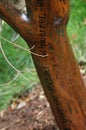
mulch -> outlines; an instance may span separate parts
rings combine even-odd
[[[45,96],[42,88],[41,85],[36,85],[36,87],[35,87],[29,92],[23,94],[19,96],[20,97],[16,100],[15,101],[13,100],[7,110],[4,110],[0,112],[0,130],[59,130],[58,126],[57,126],[54,118],[52,113],[48,102]],[[86,75],[84,78],[86,82]]]
[[[44,95],[43,89],[42,89],[41,85],[38,85],[32,89],[32,91],[26,94],[26,93],[18,97],[20,98],[15,101],[13,101],[6,111],[2,111],[0,115],[1,115],[0,120],[0,130],[58,130],[58,128],[55,121],[53,116],[48,102],[45,96]],[[25,106],[21,105],[19,108],[19,104],[24,104],[25,101],[26,103],[26,105]]]

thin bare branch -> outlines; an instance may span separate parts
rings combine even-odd
[[[7,63],[17,72],[19,72],[19,70],[13,65],[12,65],[5,54],[5,53],[2,47],[2,44],[0,42],[0,48],[3,55]]]
[[[49,54],[43,55],[41,55],[31,51],[32,50],[35,48],[35,45],[34,45],[29,49],[23,47],[17,44],[12,42],[5,38],[1,36],[0,37],[1,39],[9,43],[15,47],[19,48],[28,52],[36,56],[41,57],[47,57],[48,55]]]
[[[0,84],[0,87],[9,85],[10,84],[13,82],[19,77],[20,73],[21,72],[17,72],[16,76],[14,78],[7,82],[2,84]]]

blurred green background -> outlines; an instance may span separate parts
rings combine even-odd
[[[5,109],[12,99],[14,97],[16,97],[21,93],[25,91],[29,90],[34,86],[39,83],[39,80],[36,73],[32,59],[30,54],[31,53],[14,46],[13,46],[11,42],[14,41],[18,45],[20,45],[25,48],[28,48],[26,43],[25,42],[20,36],[16,39],[16,35],[17,36],[13,29],[5,23],[4,23],[2,32],[1,36],[5,38],[5,39],[4,39],[1,39],[2,47],[4,51],[5,54],[10,62],[17,70],[21,71],[21,72],[14,82],[13,79],[17,76],[17,72],[8,64],[0,50],[0,110]],[[81,0],[75,1],[76,0],[71,0],[71,9],[70,18],[67,29],[71,45],[72,45],[76,58],[79,63],[82,62],[85,66],[86,64],[86,2],[85,0]],[[5,40],[6,39],[10,40],[10,43]],[[10,83],[6,84],[4,84],[8,82]],[[11,83],[8,81],[12,81]]]

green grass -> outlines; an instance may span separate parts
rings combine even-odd
[[[13,66],[20,71],[22,71],[23,76],[20,74],[18,78],[14,81],[12,83],[0,86],[0,110],[5,109],[13,97],[14,95],[18,95],[20,92],[25,91],[28,89],[33,88],[31,87],[35,85],[35,84],[39,82],[36,72],[34,68],[34,66],[30,53],[13,46],[13,45],[4,40],[1,40],[2,46],[5,53],[5,54],[10,62]],[[17,73],[7,62],[4,58],[1,52],[0,53],[0,84],[3,84],[8,82],[12,80],[17,74]],[[11,41],[13,34],[15,33],[13,29],[5,23],[5,24],[2,31],[2,36],[10,41]],[[23,46],[23,47],[28,49],[28,47],[24,40],[20,37],[14,42],[16,42],[16,44]]]
[[[39,82],[33,63],[30,53],[15,47],[7,42],[3,40],[1,40],[3,49],[8,59],[18,70],[23,71],[23,74],[28,80],[24,78],[20,75],[15,81],[7,85],[1,86],[0,87],[0,110],[5,109],[14,96],[19,94],[20,93],[29,89],[32,88],[33,85]],[[85,54],[86,48],[86,25],[83,24],[84,20],[86,17],[86,3],[84,0],[80,0],[76,1],[75,0],[71,0],[71,10],[70,19],[68,25],[68,33],[70,41],[75,53],[77,61],[84,60],[85,63],[86,61],[86,52]],[[11,67],[9,65],[4,58],[0,50],[0,84],[6,83],[7,82],[11,80],[16,76],[17,72]],[[14,33],[15,33],[13,29],[5,23],[5,24],[3,27],[2,36],[6,38],[10,41]],[[24,40],[20,37],[15,41],[16,43],[16,44],[20,45],[26,48],[28,48],[27,45]]]
[[[85,0],[81,0],[75,1],[76,0],[71,0],[70,19],[68,25],[68,30],[69,38],[75,53],[75,55],[78,61],[84,60],[82,61],[86,62],[86,24],[84,24],[84,20],[86,19],[86,2]]]

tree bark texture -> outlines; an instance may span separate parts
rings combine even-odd
[[[16,8],[8,2],[7,1],[9,0],[0,0],[0,17],[3,19],[10,25],[22,36],[29,46],[30,47],[35,46],[32,51],[38,55],[32,55],[32,57],[38,73],[38,75],[43,86],[44,91],[47,98],[49,102],[57,123],[60,129],[61,130],[86,130],[86,89],[80,73],[79,68],[77,64],[70,45],[69,42],[66,30],[66,26],[68,21],[69,16],[70,4],[69,0],[25,0],[26,4],[27,12],[27,14],[25,14]]]

